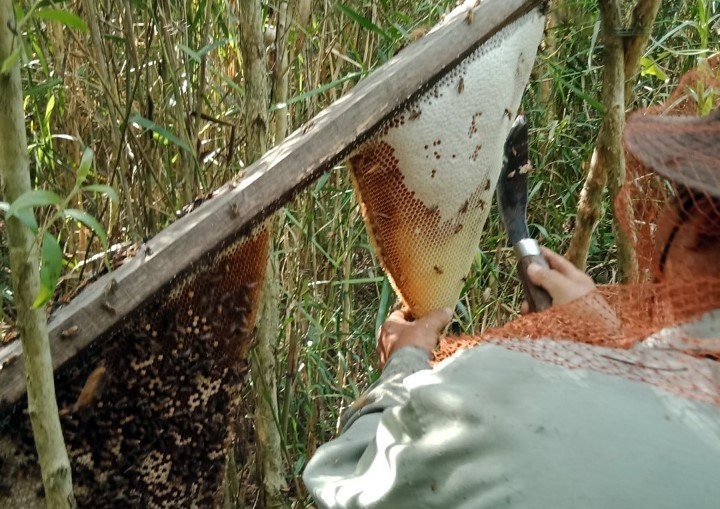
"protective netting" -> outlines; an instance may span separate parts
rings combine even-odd
[[[720,309],[720,110],[708,113],[720,103],[720,55],[684,76],[676,90],[665,104],[634,113],[629,117],[624,135],[627,164],[626,182],[615,204],[615,217],[635,248],[639,278],[634,284],[604,285],[585,297],[561,306],[555,306],[542,313],[528,315],[476,337],[444,338],[436,359],[446,358],[457,350],[486,341],[499,342],[513,349],[525,349],[546,360],[570,366],[583,366],[603,371],[618,368],[615,358],[592,368],[589,354],[584,362],[572,362],[563,356],[560,349],[544,340],[536,345],[527,339],[553,338],[559,345],[567,341],[636,352],[650,345],[655,349],[681,351],[696,358],[720,360],[720,332],[714,310]],[[705,398],[696,384],[685,384],[680,379],[691,367],[661,367],[657,370],[671,374],[659,385],[692,397]],[[708,378],[717,395],[717,372]],[[698,103],[698,98],[715,98],[715,104]]]
[[[79,507],[142,508],[218,507],[222,498],[221,488],[232,434],[231,428],[247,366],[247,355],[268,255],[268,230],[260,228],[234,240],[178,278],[140,313],[128,318],[121,330],[85,351],[56,374],[56,389],[65,439],[71,463],[74,488]],[[21,405],[0,430],[15,439],[0,441],[0,474],[8,487],[0,494],[0,507],[24,509],[44,506],[30,425]]]

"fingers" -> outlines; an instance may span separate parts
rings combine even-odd
[[[550,267],[546,268],[534,263],[530,264],[527,271],[529,279],[535,284],[544,288],[551,296],[555,305],[569,302],[585,295],[593,291],[595,287],[594,283],[588,275],[578,269],[570,262],[560,255],[548,249],[543,247],[542,251]]]
[[[381,369],[396,349],[406,346],[414,346],[431,353],[437,344],[439,337],[452,318],[453,309],[447,308],[434,311],[423,317],[413,321],[409,321],[410,316],[407,311],[400,310],[393,312],[383,324],[378,333],[378,340],[377,351],[379,356]]]
[[[569,278],[556,270],[543,267],[535,263],[529,265],[527,270],[529,279],[536,285],[543,287],[555,300],[556,295],[561,295],[567,293],[574,286],[574,282]]]
[[[451,321],[453,313],[453,308],[443,308],[445,309],[436,310],[415,321],[417,326],[424,327],[433,333],[438,335],[442,333]]]
[[[541,252],[545,257],[550,267],[551,268],[572,279],[585,279],[588,277],[584,272],[580,270],[571,262],[561,255],[553,251],[546,247],[541,246]]]

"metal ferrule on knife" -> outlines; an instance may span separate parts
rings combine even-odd
[[[539,256],[542,254],[539,245],[535,239],[529,238],[525,238],[517,242],[513,247],[516,258],[519,259],[529,256]]]

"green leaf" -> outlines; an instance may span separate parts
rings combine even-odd
[[[51,127],[50,122],[52,114],[55,104],[55,96],[54,94],[49,97],[46,107],[44,118],[44,125],[47,132],[51,132]]]
[[[193,61],[199,62],[203,58],[210,52],[217,48],[225,45],[229,43],[231,39],[223,38],[215,41],[205,46],[196,52],[189,47],[178,42],[177,47],[187,54]]]
[[[641,73],[643,76],[648,75],[654,76],[662,81],[667,81],[668,77],[663,70],[658,67],[655,61],[647,57],[642,57],[640,61],[641,69]]]
[[[2,66],[0,66],[0,76],[8,73],[12,67],[13,67],[19,62],[21,53],[21,46],[17,45],[11,54],[6,58],[2,62]]]
[[[26,209],[18,211],[13,215],[29,229],[35,234],[37,234],[39,230],[37,222],[33,212],[31,209]]]
[[[53,205],[59,205],[62,203],[62,199],[54,192],[42,190],[31,190],[24,193],[15,200],[9,207],[7,211],[7,218],[19,215],[18,212],[30,209],[34,207]]]
[[[43,238],[41,256],[40,280],[41,284],[40,290],[33,303],[32,308],[36,309],[46,304],[52,297],[55,291],[56,285],[61,273],[63,257],[62,250],[56,238],[49,233],[45,233]]]
[[[88,27],[84,20],[75,14],[68,11],[56,9],[39,9],[32,15],[36,18],[48,21],[56,21],[67,26],[84,32],[88,32]]]
[[[380,328],[389,314],[391,305],[391,297],[394,292],[393,291],[389,279],[384,276],[383,281],[375,324],[375,331],[379,331]]]
[[[187,54],[193,61],[200,62],[201,58],[201,56],[196,52],[186,45],[178,42],[177,47]]]
[[[102,226],[95,217],[81,210],[71,208],[63,210],[63,215],[68,218],[75,220],[83,224],[92,230],[98,237],[103,245],[104,248],[107,252],[107,244],[108,244],[106,232]]]
[[[366,29],[376,33],[388,41],[392,41],[392,38],[384,31],[374,23],[342,3],[338,3],[334,6],[348,17],[353,20]]]
[[[54,292],[44,285],[41,285],[38,294],[35,299],[32,305],[32,309],[36,309],[41,307],[51,300]]]
[[[41,95],[48,90],[56,87],[63,82],[58,78],[54,78],[28,88],[23,92],[26,97]]]
[[[78,168],[77,175],[77,180],[76,185],[81,185],[86,179],[90,171],[92,164],[94,154],[92,148],[86,147],[83,153],[80,164]]]
[[[27,227],[36,235],[38,231],[38,226],[34,215],[31,209],[22,209],[14,212],[14,216],[22,223]],[[5,212],[7,217],[11,217],[7,214],[9,214],[10,204],[6,202],[0,201],[0,211]]]
[[[116,203],[120,200],[116,192],[111,186],[105,185],[95,184],[91,184],[93,185],[88,185],[81,188],[85,191],[104,194],[113,202]]]
[[[176,145],[186,151],[192,153],[191,148],[182,140],[166,128],[159,125],[148,119],[147,119],[136,113],[129,118],[129,122],[150,130],[159,136]]]

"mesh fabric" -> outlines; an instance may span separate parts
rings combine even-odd
[[[626,182],[615,204],[616,219],[635,247],[640,279],[632,284],[599,286],[594,293],[564,305],[554,306],[544,312],[528,315],[474,337],[444,338],[436,355],[438,361],[460,349],[491,341],[516,349],[525,349],[546,360],[573,367],[583,366],[604,371],[617,368],[618,360],[612,359],[599,363],[585,350],[585,362],[570,362],[557,347],[544,340],[536,345],[531,341],[543,338],[634,351],[650,345],[659,350],[683,351],[689,358],[720,360],[720,333],[716,310],[720,309],[720,271],[718,251],[720,236],[720,116],[718,112],[708,114],[708,104],[698,102],[697,97],[714,97],[716,105],[720,102],[720,55],[684,76],[676,90],[666,103],[630,115],[625,134]],[[681,373],[693,372],[692,366],[685,366],[661,385],[696,398],[700,394],[697,384],[686,384],[678,379]],[[718,380],[716,372],[709,380],[717,395]]]

